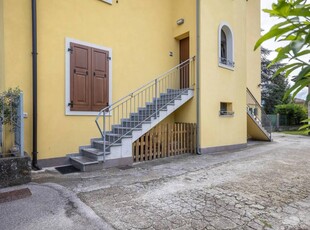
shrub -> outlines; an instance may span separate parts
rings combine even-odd
[[[7,91],[0,93],[0,116],[1,124],[8,125],[10,125],[13,130],[14,130],[15,126],[17,123],[17,118],[18,120],[17,114],[17,110],[19,103],[19,96],[21,92],[21,90],[17,87],[15,88],[9,88]]]
[[[285,115],[287,119],[287,125],[301,125],[303,120],[307,119],[307,111],[305,107],[300,105],[294,104],[285,104],[283,105],[277,105],[275,111],[277,113],[281,115]]]

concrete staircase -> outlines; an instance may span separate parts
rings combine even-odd
[[[248,139],[251,139],[265,141],[272,141],[271,132],[272,134],[272,124],[268,116],[260,104],[256,99],[249,89],[247,87],[247,129]]]
[[[258,117],[254,115],[251,111],[248,110],[247,113],[247,129],[248,137],[251,139],[265,141],[272,141],[271,133],[268,128],[264,127],[262,123]]]
[[[79,149],[79,153],[68,155],[73,166],[83,171],[91,171],[113,166],[131,164],[132,162],[132,143],[151,129],[183,105],[193,97],[194,93],[192,89],[176,89],[178,90],[168,89],[165,93],[161,93],[159,98],[154,98],[152,102],[146,103],[144,107],[140,107],[136,113],[130,113],[129,117],[125,119],[121,119],[121,124],[113,125],[111,131],[107,132],[103,138],[97,138],[91,139],[89,146],[81,146]],[[103,150],[105,146],[105,154]]]

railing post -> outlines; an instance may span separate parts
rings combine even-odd
[[[24,125],[23,108],[23,94],[21,91],[19,101],[19,109],[20,121],[20,125],[19,123],[20,127],[20,156],[23,157],[24,157]]]
[[[103,141],[103,161],[105,161],[105,157],[106,153],[105,150],[106,152],[106,129],[105,125],[106,127],[105,120],[106,120],[105,117],[106,119],[105,111],[103,111],[103,139],[102,137]]]
[[[157,83],[158,83],[157,79],[155,79],[155,120],[157,117],[157,112],[158,108],[156,107],[158,107],[157,100],[158,99],[157,96],[158,95],[157,92],[157,87],[158,87]]]
[[[277,113],[276,118],[276,131],[279,131],[280,121],[280,117],[279,113]]]

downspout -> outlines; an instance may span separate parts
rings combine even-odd
[[[196,120],[197,124],[196,135],[197,140],[196,141],[197,145],[197,149],[196,153],[199,155],[201,155],[200,136],[200,0],[196,0],[196,58],[196,98]]]
[[[37,149],[37,27],[36,6],[36,0],[32,0],[32,59],[33,79],[33,148],[32,157],[33,155],[32,164],[32,168],[35,170],[39,170],[42,168],[38,166],[37,157],[38,154]]]

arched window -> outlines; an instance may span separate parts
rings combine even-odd
[[[233,36],[232,31],[228,25],[226,24],[221,24],[219,28],[219,66],[225,67],[232,68],[234,67],[233,48]]]

